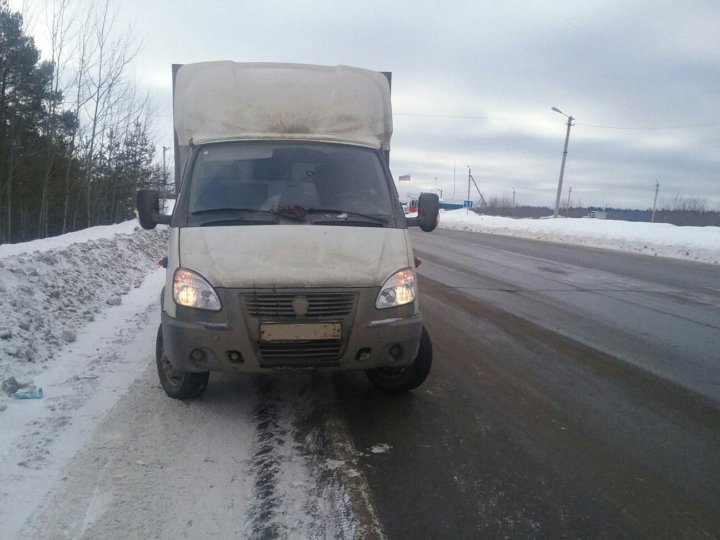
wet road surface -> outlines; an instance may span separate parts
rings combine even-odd
[[[412,234],[416,253],[426,261],[419,271],[422,309],[433,342],[435,363],[426,383],[408,396],[387,396],[373,389],[358,373],[334,375],[338,403],[357,449],[386,444],[391,450],[359,458],[381,522],[388,538],[572,537],[577,538],[714,538],[720,536],[720,406],[718,378],[720,367],[720,279],[717,267],[453,231],[437,231],[431,235]]]

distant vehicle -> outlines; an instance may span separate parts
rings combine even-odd
[[[432,366],[432,346],[419,309],[415,264],[407,228],[414,225],[429,233],[438,225],[438,196],[423,193],[414,204],[418,217],[405,218],[388,165],[392,123],[389,81],[385,74],[355,68],[261,63],[208,62],[174,67],[174,123],[178,198],[171,216],[159,214],[159,193],[149,190],[139,190],[137,201],[140,224],[149,230],[159,223],[170,224],[166,283],[161,296],[162,312],[155,350],[161,386],[171,398],[186,399],[201,395],[208,382],[209,372],[265,372],[276,369],[364,370],[371,382],[385,391],[409,391],[424,382]]]

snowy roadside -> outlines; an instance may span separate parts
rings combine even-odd
[[[166,398],[149,375],[154,369],[154,343],[158,320],[158,295],[166,274],[153,261],[165,252],[166,232],[140,230],[131,222],[71,236],[14,246],[0,246],[0,278],[4,287],[0,325],[5,331],[0,342],[0,381],[32,382],[45,393],[41,399],[15,400],[2,393],[5,410],[0,411],[0,538],[96,537],[101,538],[147,537],[173,538],[205,532],[223,537],[276,535],[294,537],[384,537],[364,480],[357,466],[358,453],[335,411],[333,388],[327,378],[308,374],[280,378],[254,377],[214,377],[210,396],[189,406]],[[203,504],[197,502],[197,488],[204,485]],[[307,418],[327,418],[318,426]],[[187,421],[195,427],[188,440]],[[157,512],[165,504],[169,512]]]
[[[95,228],[52,239],[0,247],[0,383],[14,380],[0,396],[0,499],[0,538],[14,538],[24,523],[45,523],[46,516],[59,515],[71,530],[85,531],[87,527],[117,528],[116,513],[130,498],[138,503],[127,512],[136,512],[139,521],[150,520],[167,495],[168,485],[163,482],[174,463],[191,463],[193,445],[177,444],[178,460],[159,454],[152,434],[158,419],[148,416],[146,424],[128,425],[128,437],[138,430],[149,440],[143,450],[156,461],[164,459],[155,476],[131,494],[136,479],[145,478],[150,460],[134,446],[127,455],[121,452],[129,439],[119,439],[114,427],[128,422],[125,401],[136,399],[141,412],[157,409],[138,399],[152,383],[140,379],[152,369],[159,292],[165,275],[153,262],[166,251],[166,230],[141,231],[133,221],[113,226]],[[237,392],[237,382],[221,378],[213,379],[215,397],[195,405],[208,416],[195,423],[198,439],[208,429],[222,442],[232,433],[236,440],[218,446],[220,453],[235,449],[222,459],[203,455],[202,467],[208,468],[217,460],[212,479],[217,488],[231,467],[238,466],[252,483],[239,488],[231,483],[213,499],[219,502],[235,496],[233,514],[247,518],[240,530],[255,536],[281,531],[302,536],[356,536],[360,530],[381,531],[355,458],[359,453],[352,445],[340,420],[330,414],[334,409],[330,385],[280,379],[268,387],[262,377],[241,381],[248,392]],[[586,220],[514,220],[468,214],[463,210],[443,213],[440,224],[445,227],[618,249],[668,256],[684,248],[688,258],[718,264],[720,260],[720,229]],[[120,468],[107,468],[101,461],[90,467],[102,483],[83,498],[78,519],[69,512],[79,502],[69,485],[84,487],[86,462],[104,457]],[[185,433],[182,417],[186,406],[151,395],[176,422],[166,424],[175,437]],[[32,382],[45,393],[42,399],[14,400],[9,392]],[[196,486],[191,477],[188,484],[176,483],[178,504],[188,504]],[[142,490],[156,489],[157,505],[145,508]],[[103,421],[112,428],[93,446],[87,446]],[[326,426],[307,425],[307,418],[329,417]],[[363,452],[379,453],[389,450],[380,444]],[[323,517],[329,513],[340,517],[332,523]],[[222,411],[228,421],[214,424]],[[29,525],[29,538],[39,531]],[[67,498],[67,506],[52,506]]]
[[[613,220],[585,219],[515,219],[504,217],[478,215],[476,213],[461,209],[441,213],[439,227],[444,228],[525,238],[529,239],[587,246],[648,255],[680,259],[712,264],[720,264],[720,227],[683,227],[662,223],[644,223]]]
[[[82,445],[103,415],[144,371],[152,356],[159,291],[164,281],[164,272],[155,266],[154,259],[165,253],[166,231],[138,231],[133,221],[118,226],[97,228],[50,240],[0,247],[0,382],[5,384],[0,394],[0,414],[3,436],[0,440],[0,538],[14,537],[17,529],[57,478],[61,467]],[[20,386],[31,383],[44,391],[41,399],[13,399],[9,396]],[[147,343],[146,354],[140,354],[131,346],[140,333]]]

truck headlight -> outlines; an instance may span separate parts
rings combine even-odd
[[[219,311],[222,307],[219,298],[211,285],[202,277],[193,271],[182,268],[178,268],[174,273],[173,284],[173,299],[179,305],[194,308],[215,311]]]
[[[392,275],[382,286],[376,300],[375,307],[381,309],[400,306],[413,302],[416,296],[416,290],[415,277],[413,271],[409,268],[405,268]]]

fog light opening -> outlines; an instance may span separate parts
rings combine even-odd
[[[191,362],[197,365],[205,362],[207,357],[206,353],[202,349],[196,348],[190,354],[190,358]]]
[[[397,344],[395,344],[390,347],[388,351],[391,357],[396,360],[400,359],[402,357],[403,351],[401,346]]]
[[[371,355],[371,348],[362,348],[357,352],[356,357],[356,361],[363,362],[367,361],[370,359]]]
[[[242,363],[244,360],[241,353],[238,351],[227,351],[227,356],[230,362],[233,363]]]

